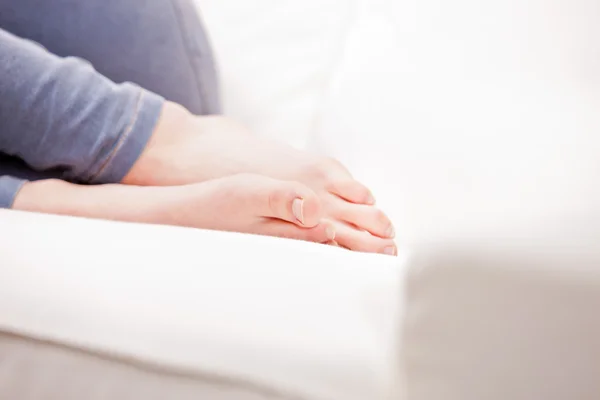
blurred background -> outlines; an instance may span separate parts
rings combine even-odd
[[[281,138],[298,147],[314,149],[338,157],[375,190],[381,206],[393,217],[403,240],[410,242],[480,226],[520,225],[546,227],[554,221],[592,218],[600,199],[598,193],[600,135],[600,45],[599,4],[592,0],[557,1],[531,0],[524,6],[522,1],[432,0],[260,0],[249,2],[238,0],[195,0],[214,43],[224,88],[225,112],[247,123],[259,134]]]

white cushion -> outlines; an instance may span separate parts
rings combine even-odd
[[[226,392],[248,391],[280,394],[275,398],[338,399],[361,400],[382,398],[394,381],[401,295],[402,260],[393,257],[355,253],[328,246],[267,237],[159,226],[130,224],[4,211],[0,211],[0,246],[0,331],[57,344],[109,359],[114,363],[126,362],[142,368],[159,368],[166,377],[182,372],[199,382],[212,377],[224,380]],[[138,398],[149,389],[144,381],[137,380],[112,398]],[[38,361],[29,363],[34,368],[52,367],[44,350]],[[39,383],[43,388],[54,373],[41,371]],[[0,370],[16,368],[9,361],[0,358]],[[4,398],[8,389],[0,385],[0,397]],[[53,390],[71,386],[71,382],[65,382]],[[117,376],[109,369],[107,375]],[[198,393],[200,399],[208,393]]]
[[[322,106],[323,94],[330,81],[333,70],[341,55],[341,49],[353,10],[353,2],[348,0],[258,0],[254,1],[236,0],[195,0],[208,30],[213,43],[221,78],[225,114],[240,120],[260,135],[276,137],[298,147],[304,147],[309,133],[313,129]]]

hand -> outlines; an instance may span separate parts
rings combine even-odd
[[[352,178],[351,174],[337,161],[317,156],[278,142],[254,136],[242,126],[226,118],[217,116],[205,117],[194,117],[181,107],[168,103],[158,126],[146,150],[123,181],[127,184],[164,186],[201,182],[240,173],[254,173],[278,179],[302,183],[314,191],[321,201],[324,217],[331,221],[336,231],[336,240],[339,245],[353,250],[396,254],[397,250],[393,240],[394,230],[390,221],[385,214],[374,206],[375,200],[367,188]]]
[[[243,174],[196,184],[170,187],[141,187],[118,185],[80,186],[57,180],[50,180],[26,183],[15,199],[12,209],[123,221],[173,225],[274,236],[324,243],[334,240],[335,235],[331,225],[322,222],[322,207],[316,194],[302,184],[277,180],[263,176]]]

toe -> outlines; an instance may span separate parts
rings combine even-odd
[[[371,205],[375,204],[375,200],[370,190],[362,184],[352,179],[345,179],[333,182],[332,182],[329,188],[330,192],[350,202],[358,204],[366,204]]]
[[[322,223],[310,228],[304,228],[291,223],[279,220],[269,220],[264,222],[264,223],[260,230],[261,234],[291,239],[307,241],[319,243],[328,243],[332,242],[336,235],[332,224],[328,222]]]
[[[290,222],[303,227],[315,227],[320,221],[322,216],[321,203],[319,198],[311,189],[300,183],[289,181],[283,181],[272,179],[264,180],[262,185],[257,185],[254,197],[254,201],[261,212],[261,216],[273,218]]]
[[[336,218],[346,222],[381,238],[395,238],[395,230],[391,221],[385,213],[376,207],[365,205],[348,203],[338,199],[334,207]]]
[[[385,254],[394,256],[397,255],[397,247],[392,239],[386,239],[374,236],[367,232],[359,230],[341,222],[335,223],[336,237],[336,242],[341,246],[353,250],[362,252],[377,253]]]

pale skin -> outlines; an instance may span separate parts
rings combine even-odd
[[[390,221],[375,205],[373,195],[365,186],[355,180],[339,162],[294,149],[289,146],[254,136],[240,125],[223,117],[197,117],[175,104],[166,102],[159,122],[147,147],[121,184],[90,186],[77,185],[57,180],[38,181],[25,184],[15,199],[13,209],[115,220],[174,225],[276,236],[322,243],[338,244],[352,250],[395,255],[394,230]]]

